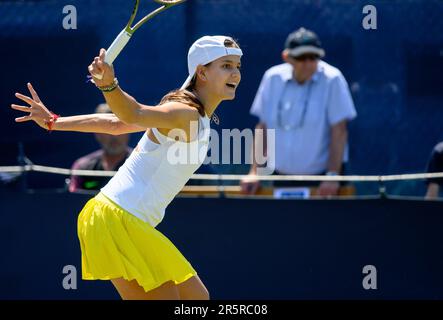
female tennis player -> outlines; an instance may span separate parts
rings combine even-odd
[[[103,48],[88,68],[95,84],[102,92],[114,114],[98,114],[63,117],[56,116],[45,107],[29,82],[27,86],[33,98],[17,93],[16,97],[26,102],[29,106],[12,105],[11,108],[31,114],[15,119],[19,122],[32,120],[45,129],[56,130],[117,134],[146,131],[133,152],[122,167],[97,196],[89,200],[80,213],[78,219],[78,233],[82,254],[82,278],[86,280],[111,280],[122,299],[209,299],[209,294],[193,267],[170,241],[154,227],[163,219],[165,208],[181,190],[203,161],[208,149],[210,116],[222,101],[234,99],[237,86],[241,79],[240,68],[241,50],[232,38],[221,36],[205,36],[196,41],[191,47],[188,54],[188,64],[189,76],[181,88],[165,95],[157,107],[142,105],[120,88],[112,67],[104,62],[106,52]],[[199,153],[198,157],[187,156],[185,161],[176,158],[177,151]],[[189,161],[193,158],[199,161]]]

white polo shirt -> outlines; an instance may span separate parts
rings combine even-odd
[[[352,99],[347,82],[339,70],[325,62],[320,60],[316,72],[310,80],[301,85],[293,79],[293,67],[287,63],[275,66],[265,72],[250,111],[252,115],[259,117],[261,122],[265,123],[268,129],[275,129],[275,154],[268,154],[268,162],[274,163],[277,171],[287,174],[319,174],[327,170],[327,164],[329,156],[330,132],[332,126],[345,119],[349,121],[355,118],[357,114]],[[344,162],[348,161],[348,146],[346,145],[344,156]]]

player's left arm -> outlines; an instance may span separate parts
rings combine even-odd
[[[80,132],[103,133],[118,135],[128,133],[144,131],[144,128],[133,124],[128,124],[122,121],[113,114],[93,114],[79,115],[63,117],[58,117],[52,124],[50,129],[48,125],[53,117],[52,112],[44,105],[31,83],[27,85],[32,97],[27,96],[16,92],[16,97],[28,104],[28,106],[13,104],[10,107],[15,110],[27,113],[26,115],[15,118],[15,121],[19,123],[29,121],[33,121],[44,129],[49,129],[59,131],[73,131]]]

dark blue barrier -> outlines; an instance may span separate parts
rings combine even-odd
[[[171,239],[196,268],[214,299],[436,299],[443,299],[443,234],[440,229],[443,224],[443,202],[435,202],[396,200],[335,200],[328,201],[310,200],[266,200],[195,198],[177,198],[169,207],[164,221],[159,225],[159,229]],[[25,194],[1,191],[0,195],[1,207],[0,241],[1,245],[0,299],[113,299],[118,297],[109,281],[80,281],[80,254],[76,229],[77,215],[89,196],[70,194]],[[62,285],[64,275],[61,271],[65,265],[75,265],[78,272],[78,290],[65,290]],[[377,290],[365,290],[361,284],[365,275],[361,272],[366,264],[377,267]]]

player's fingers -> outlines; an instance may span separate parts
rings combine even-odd
[[[101,61],[104,61],[106,53],[106,50],[102,48],[100,51],[99,57]]]
[[[89,67],[88,65],[88,71],[93,77],[94,75],[94,68],[91,64]]]
[[[22,116],[24,117],[15,118],[15,121],[18,122],[24,122],[32,120],[32,117],[30,116]]]
[[[21,100],[31,105],[31,104],[35,102],[29,97],[19,93],[16,93],[15,96]]]
[[[15,104],[11,104],[11,108],[16,110],[26,112],[30,112],[32,111],[31,108],[24,106],[17,105]]]
[[[96,63],[95,60],[92,64],[93,67],[96,71],[97,69],[99,73],[103,73],[104,72],[103,65],[102,66],[101,62],[97,61]]]
[[[33,98],[36,102],[41,102],[41,101],[37,93],[33,87],[31,83],[27,83],[28,89],[30,92]]]
[[[103,69],[105,64],[104,61],[100,60],[97,62],[97,66],[101,69]]]
[[[103,74],[96,69],[97,68],[92,67],[92,66],[91,64],[88,68],[88,70],[90,74],[93,78],[93,79],[90,80],[94,83],[96,83],[92,80],[94,80],[94,78],[99,79],[101,79],[102,75]]]
[[[97,66],[98,67],[96,67],[94,72],[97,74],[104,74],[104,70],[101,68]]]
[[[92,63],[89,67],[88,69],[91,74],[95,74],[100,73],[100,71],[98,67],[95,63]]]

